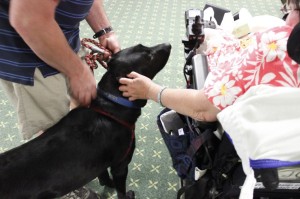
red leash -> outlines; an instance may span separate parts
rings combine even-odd
[[[112,54],[112,52],[105,48],[98,42],[92,39],[85,38],[81,40],[81,45],[85,47],[86,48],[91,50],[91,52],[84,57],[86,62],[90,67],[92,71],[98,67],[98,64],[95,62],[99,62],[106,70],[107,66],[105,62],[107,62],[110,58]],[[92,106],[90,108],[95,111],[114,120],[127,128],[131,131],[131,139],[128,147],[124,155],[121,159],[122,162],[125,158],[126,158],[130,151],[134,141],[135,135],[135,124],[131,124],[116,117],[102,110],[101,108]],[[90,45],[87,43],[90,43],[94,45]]]
[[[107,62],[110,58],[112,54],[113,53],[104,47],[98,42],[92,39],[86,38],[85,38],[81,40],[81,45],[88,49],[92,50],[91,51],[89,54],[85,55],[84,59],[85,59],[86,62],[90,67],[92,71],[97,68],[98,68],[98,66],[97,62],[101,64],[106,70],[107,68],[107,64],[104,62]],[[90,45],[91,44],[93,45]]]

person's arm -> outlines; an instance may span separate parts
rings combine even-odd
[[[11,24],[27,44],[34,52],[35,54],[49,65],[63,73],[69,78],[71,88],[73,97],[78,100],[81,105],[88,105],[93,97],[94,99],[96,95],[96,82],[88,66],[87,67],[70,47],[61,29],[55,20],[55,10],[60,0],[42,0],[44,1],[36,0],[11,0],[9,14],[9,19]]]
[[[103,0],[94,0],[94,2],[87,17],[86,16],[86,20],[94,32],[96,33],[101,30],[110,26],[111,26],[111,24],[106,14],[103,4]],[[116,32],[112,31],[98,38],[101,45],[102,45],[113,52],[114,53],[120,51],[120,46],[115,33]]]
[[[162,91],[163,87],[155,83],[148,78],[144,76],[134,72],[133,72],[128,75],[129,78],[121,78],[120,81],[121,85],[119,89],[123,92],[123,96],[129,97],[129,100],[144,99],[150,99],[158,103],[158,96],[161,91],[161,102],[164,106],[174,110],[179,113],[189,116],[197,120],[208,121],[217,121],[216,115],[220,110],[215,107],[206,97],[203,90],[183,89],[175,89],[167,88]]]

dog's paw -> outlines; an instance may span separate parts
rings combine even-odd
[[[111,188],[115,188],[115,186],[112,179],[108,179],[104,180],[103,179],[99,179],[99,182],[101,186],[105,186]]]
[[[130,190],[126,193],[126,199],[135,199],[135,195],[134,191]]]

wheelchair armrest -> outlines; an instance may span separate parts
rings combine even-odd
[[[208,74],[208,64],[206,55],[202,54],[196,54],[192,59],[192,88],[195,89],[199,90],[203,88],[205,81],[206,78]]]

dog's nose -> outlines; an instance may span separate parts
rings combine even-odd
[[[165,46],[168,50],[170,52],[172,47],[170,43],[165,43]]]
[[[171,44],[169,43],[163,43],[162,45],[166,48],[171,49]]]
[[[154,50],[159,53],[167,53],[169,54],[171,50],[171,44],[169,43],[164,43],[157,45],[153,47],[152,46],[153,50]]]
[[[171,44],[169,43],[165,43],[161,44],[162,46],[162,48],[164,48],[168,51],[172,50],[171,49]]]

